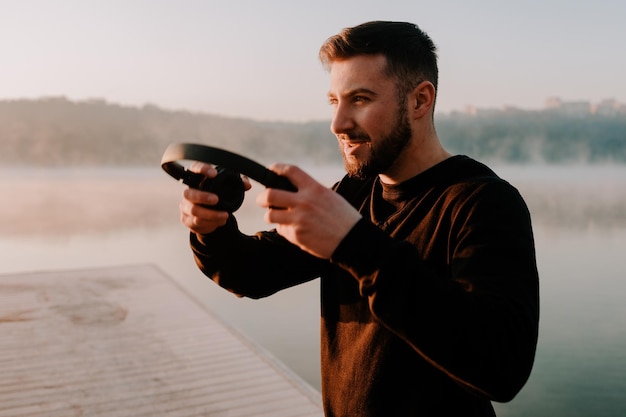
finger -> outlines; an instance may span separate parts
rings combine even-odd
[[[195,233],[204,234],[208,234],[214,232],[218,228],[226,224],[228,217],[227,215],[223,217],[217,215],[212,219],[208,219],[203,217],[195,216],[181,216],[181,223],[191,231]],[[225,212],[213,212],[221,215]]]
[[[208,206],[212,206],[218,203],[219,199],[217,195],[213,193],[192,188],[188,188],[183,190],[183,199],[187,200],[193,204]]]
[[[223,211],[214,210],[209,208],[198,205],[191,205],[187,211],[189,217],[193,219],[193,224],[198,225],[213,225],[217,224],[221,225],[225,223],[228,218],[229,214],[227,212]]]
[[[247,176],[243,175],[241,175],[241,178],[243,182],[245,191],[250,190],[252,187],[252,185],[249,178]]]
[[[296,193],[277,189],[267,188],[259,193],[256,198],[256,202],[259,207],[277,210],[284,210],[295,205],[297,197]]]
[[[264,219],[267,223],[271,224],[282,225],[287,225],[292,224],[296,222],[296,215],[290,210],[284,208],[276,207],[271,207],[264,213]]]
[[[313,178],[304,171],[295,165],[276,163],[271,165],[269,169],[276,173],[289,179],[292,184],[298,189],[303,187],[312,182],[317,182]]]
[[[217,228],[223,225],[227,222],[229,215],[227,212],[213,210],[190,202],[190,201],[184,199],[179,203],[180,219],[183,225],[184,225],[193,232],[204,234],[213,232]]]
[[[198,161],[194,161],[189,165],[189,170],[193,172],[202,174],[207,176],[211,178],[215,177],[217,175],[217,171],[214,166],[209,164]]]
[[[266,189],[257,194],[256,200],[256,204],[261,207],[264,208],[269,208],[268,195],[268,189]]]

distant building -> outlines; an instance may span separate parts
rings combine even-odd
[[[545,100],[545,108],[548,109],[559,109],[562,105],[563,101],[560,98],[556,97],[551,97]]]
[[[603,116],[614,116],[620,114],[620,108],[624,106],[622,105],[614,99],[605,99],[593,106],[592,113]]]
[[[592,104],[588,101],[568,101],[566,102],[557,97],[547,98],[545,105],[546,109],[549,110],[554,111],[560,114],[569,116],[578,117],[583,117],[592,113]]]

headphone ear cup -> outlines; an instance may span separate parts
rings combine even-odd
[[[230,213],[234,212],[240,208],[244,200],[245,190],[244,184],[239,173],[222,167],[215,167],[218,173],[217,176],[211,179],[208,177],[201,181],[198,187],[200,190],[212,192],[218,195],[219,200],[216,205],[210,208],[226,211]]]

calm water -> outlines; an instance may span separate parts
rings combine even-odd
[[[528,203],[534,220],[541,285],[541,330],[536,363],[529,382],[517,398],[507,404],[495,404],[499,416],[555,416],[616,417],[626,416],[626,304],[623,300],[626,291],[626,167],[496,167],[496,171],[520,188]],[[181,226],[171,223],[162,227],[120,231],[88,236],[25,237],[0,238],[0,273],[22,271],[103,266],[147,262],[156,264],[181,283],[225,320],[260,343],[315,387],[319,387],[319,293],[316,282],[285,291],[265,300],[240,300],[220,290],[197,271],[187,246],[187,234]],[[260,212],[247,204],[239,217],[243,229],[250,232],[265,227]],[[340,170],[311,171],[321,181],[328,183]]]

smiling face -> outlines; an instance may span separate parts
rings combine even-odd
[[[398,159],[412,138],[412,131],[409,123],[406,106],[406,99],[400,101],[395,80],[389,77],[385,72],[386,58],[381,55],[359,55],[351,58],[334,61],[330,67],[330,81],[329,100],[334,109],[331,130],[337,137],[347,173],[352,176],[364,177],[387,173]]]

